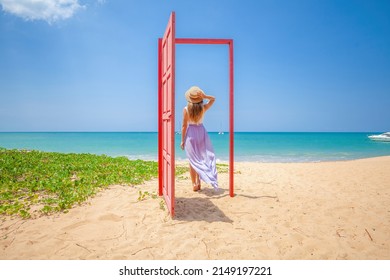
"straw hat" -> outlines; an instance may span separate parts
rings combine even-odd
[[[199,103],[203,101],[203,98],[201,97],[201,93],[205,93],[200,88],[196,86],[192,86],[191,88],[186,91],[185,96],[186,100],[191,103]]]

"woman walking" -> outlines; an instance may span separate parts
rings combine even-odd
[[[190,173],[193,189],[195,191],[201,190],[201,180],[212,185],[214,189],[218,189],[216,162],[214,151],[208,134],[203,124],[204,113],[215,103],[215,97],[207,95],[198,87],[193,86],[184,94],[188,103],[186,107],[183,110],[182,134],[181,148],[185,150],[190,163]],[[208,103],[204,104],[203,99],[207,99]]]

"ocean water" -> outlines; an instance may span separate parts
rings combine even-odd
[[[313,162],[356,159],[390,155],[390,142],[373,142],[366,136],[377,133],[279,133],[237,132],[235,136],[235,161],[270,162]],[[68,132],[46,132],[44,133],[0,133],[0,147],[11,149],[22,149],[61,152],[68,153],[81,153],[104,154],[111,156],[125,156],[132,159],[157,160],[157,132],[115,132],[111,133],[103,132],[92,133]],[[218,161],[229,161],[229,134],[209,133]],[[181,135],[176,135],[176,159],[182,160],[186,158],[185,153],[179,148]]]

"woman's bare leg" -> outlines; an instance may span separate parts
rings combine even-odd
[[[200,188],[200,181],[199,176],[196,171],[192,168],[191,163],[190,165],[190,174],[193,187],[193,188],[194,191],[198,191]]]

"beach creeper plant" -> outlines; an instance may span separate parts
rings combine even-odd
[[[34,211],[45,214],[61,211],[65,212],[74,205],[82,203],[105,187],[116,184],[137,185],[158,176],[158,163],[152,161],[130,160],[125,157],[110,157],[103,155],[50,153],[37,151],[15,150],[0,149],[0,214],[11,215],[18,215],[24,218],[29,218]]]

